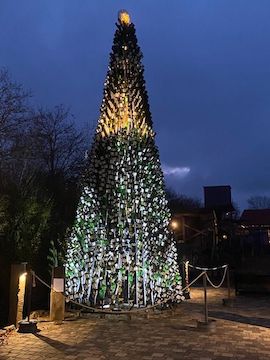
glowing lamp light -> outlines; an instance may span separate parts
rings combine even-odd
[[[130,20],[130,16],[126,10],[120,10],[118,16],[118,17],[120,24],[129,26],[131,22]]]
[[[16,324],[23,319],[23,315],[24,301],[26,286],[27,272],[24,272],[20,274],[18,287],[17,300],[16,319]]]
[[[174,230],[178,229],[179,225],[177,221],[176,220],[172,220],[174,221],[171,221],[171,228]]]
[[[25,280],[27,273],[28,272],[25,272],[21,274],[19,278],[20,283],[25,281]]]

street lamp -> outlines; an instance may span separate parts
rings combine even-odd
[[[177,230],[179,228],[179,224],[176,220],[172,220],[170,224],[172,229],[175,230]]]

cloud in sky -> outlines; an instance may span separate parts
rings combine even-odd
[[[174,176],[179,178],[183,178],[187,176],[190,172],[190,168],[188,167],[175,167],[169,166],[164,164],[162,167],[163,171],[165,176]]]

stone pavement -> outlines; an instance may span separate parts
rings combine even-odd
[[[256,360],[270,359],[270,324],[269,297],[258,296],[254,297],[239,296],[233,308],[221,306],[221,300],[226,294],[225,290],[209,290],[209,315],[216,320],[216,331],[212,333],[196,329],[196,320],[201,318],[203,309],[202,302],[204,292],[200,289],[193,289],[192,294],[192,299],[180,305],[172,315],[167,311],[151,315],[149,319],[137,317],[130,320],[119,317],[98,318],[94,317],[80,319],[71,321],[66,321],[61,325],[56,325],[47,322],[39,323],[38,327],[41,331],[37,335],[13,333],[9,336],[7,344],[0,347],[0,360],[20,360],[24,359],[37,360],[43,359],[106,360],[114,359],[145,360],[155,359],[178,360],[186,359],[195,360],[223,360],[227,359]]]

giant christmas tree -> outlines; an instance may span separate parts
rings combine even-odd
[[[87,167],[83,180],[83,188],[77,211],[76,220],[69,238],[66,264],[67,292],[70,298],[81,303],[95,305],[103,303],[112,304],[119,303],[142,306],[164,302],[170,299],[177,301],[181,300],[181,282],[177,261],[176,246],[168,228],[170,216],[165,197],[164,182],[157,148],[155,144],[154,135],[143,73],[142,54],[138,45],[134,26],[130,21],[129,14],[125,11],[120,11],[118,20],[104,90],[99,120]]]

